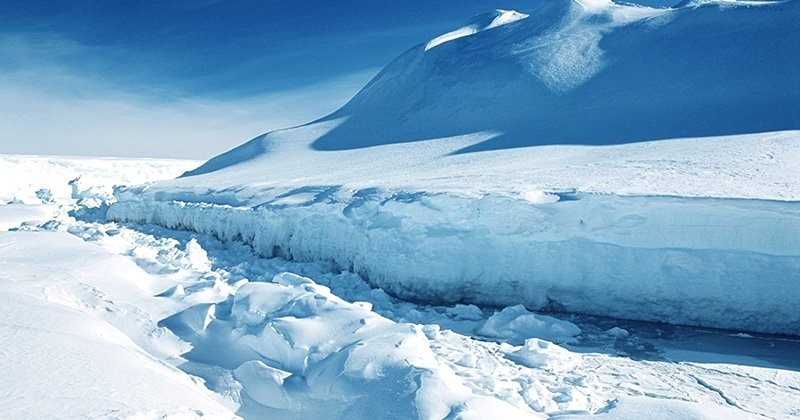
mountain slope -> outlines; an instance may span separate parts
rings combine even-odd
[[[314,137],[311,146],[317,150],[342,150],[463,135],[480,132],[492,133],[487,140],[458,150],[464,152],[553,144],[603,145],[674,138],[728,135],[800,128],[800,47],[800,1],[769,2],[721,1],[687,2],[671,10],[616,4],[606,0],[550,0],[535,3],[526,14],[501,10],[476,17],[465,26],[408,50],[383,70],[344,107],[313,124],[336,121],[336,127]],[[263,153],[265,149],[250,144],[245,154],[240,147],[190,174],[208,172]],[[260,137],[253,142],[263,144],[265,139]]]
[[[618,5],[601,0],[537,2],[529,17],[509,19],[507,23],[443,42],[434,41],[412,48],[385,69],[346,106],[323,120],[346,119],[342,124],[312,143],[317,150],[338,150],[459,135],[488,130],[501,134],[497,137],[464,150],[472,151],[547,144],[615,144],[647,140],[749,133],[800,128],[800,58],[798,1],[773,4],[714,2],[687,5],[677,9],[655,9]],[[473,23],[455,32],[468,32],[477,26]]]

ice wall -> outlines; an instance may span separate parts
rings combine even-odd
[[[120,201],[109,208],[108,217],[113,220],[150,223],[213,234],[226,240],[243,240],[264,256],[279,256],[302,261],[331,261],[342,269],[354,271],[391,294],[407,299],[441,303],[457,302],[504,306],[521,303],[530,309],[565,311],[632,319],[772,333],[800,334],[800,207],[800,203],[791,202],[730,199],[561,194],[557,202],[533,202],[491,195],[478,199],[450,194],[395,192],[370,189],[355,191],[298,192],[296,201],[283,194],[278,199],[252,208],[184,201],[177,195],[161,201],[134,194],[119,193]]]

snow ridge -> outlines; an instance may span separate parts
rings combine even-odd
[[[428,42],[425,46],[425,51],[452,40],[472,35],[478,32],[490,29],[517,21],[528,17],[528,15],[514,11],[498,10],[477,16],[474,18],[465,26],[437,37]]]
[[[107,214],[111,220],[148,223],[212,234],[226,240],[243,240],[263,256],[277,256],[302,261],[331,261],[343,270],[353,271],[389,293],[407,299],[441,304],[464,303],[505,306],[521,303],[531,309],[547,309],[644,320],[772,333],[800,334],[800,314],[796,310],[800,293],[800,209],[795,202],[608,196],[564,194],[558,202],[533,204],[522,200],[491,196],[478,199],[448,194],[370,190],[351,191],[329,188],[317,190],[301,189],[285,192],[255,208],[185,202],[178,193],[163,201],[142,200],[138,190],[123,192]]]

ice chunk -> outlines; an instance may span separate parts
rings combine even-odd
[[[291,402],[288,395],[283,386],[283,382],[286,377],[290,376],[290,373],[269,366],[262,362],[257,360],[253,360],[244,363],[234,370],[234,377],[243,384],[244,392],[260,404],[269,407],[283,409],[287,409],[291,407]]]
[[[557,342],[566,342],[573,341],[575,336],[580,334],[581,330],[574,324],[547,316],[535,314],[529,311],[522,305],[515,305],[497,312],[489,318],[477,334],[496,339],[505,340],[513,344],[518,344],[530,338],[537,338]]]
[[[508,358],[530,368],[544,368],[558,370],[566,370],[571,368],[579,363],[579,355],[571,353],[567,350],[547,341],[534,338],[525,341],[524,345],[507,354]]]

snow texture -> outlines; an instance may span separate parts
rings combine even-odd
[[[312,148],[330,151],[450,137],[488,131],[497,135],[455,151],[461,153],[550,144],[601,145],[689,137],[702,137],[796,129],[800,128],[799,59],[797,52],[799,1],[773,2],[707,1],[669,9],[659,9],[613,3],[608,0],[554,0],[534,2],[526,12],[503,25],[479,31],[492,15],[484,16],[451,34],[452,39],[429,49],[430,43],[411,48],[383,70],[344,107],[319,121],[343,121],[313,141]]]
[[[758,333],[800,334],[800,157],[798,19],[800,2],[692,1],[664,10],[597,0],[540,1],[524,12],[494,11],[404,53],[337,112],[307,125],[265,134],[174,179],[140,186],[111,187],[174,176],[196,162],[3,156],[0,160],[0,230],[0,258],[2,370],[11,379],[0,384],[0,417],[411,418],[788,418],[800,416],[797,340]],[[700,329],[619,319],[694,325]]]
[[[192,322],[196,317],[187,315],[185,310],[162,323],[193,344],[193,358],[223,366],[237,366],[233,376],[241,382],[245,393],[268,412],[272,409],[299,411],[311,417],[358,418],[389,416],[401,418],[441,418],[469,413],[473,404],[502,417],[521,417],[524,413],[501,401],[475,396],[449,368],[438,363],[428,340],[420,326],[394,323],[357,305],[348,303],[331,294],[328,288],[291,273],[280,273],[269,283],[251,283],[242,285],[231,299],[213,306],[201,305],[202,311],[210,320],[202,323]]]
[[[15,204],[0,206],[0,221],[24,220],[10,232],[0,232],[0,302],[7,311],[0,324],[4,338],[0,368],[11,379],[0,386],[0,417],[19,418],[66,417],[187,418],[350,418],[357,417],[448,418],[642,418],[789,418],[799,416],[800,370],[796,359],[799,343],[791,338],[568,316],[569,321],[533,313],[517,305],[498,310],[463,304],[440,306],[394,299],[356,275],[324,261],[308,262],[259,258],[248,245],[194,232],[169,230],[157,226],[108,222],[89,210],[107,207],[104,185],[73,181],[54,170],[52,184],[75,185],[75,197],[57,198],[50,204]],[[65,173],[91,173],[98,163],[52,157]],[[12,176],[4,181],[0,192],[21,190],[27,178]],[[146,176],[147,170],[120,162],[120,166]],[[529,195],[538,202],[553,202],[548,195]],[[286,196],[286,204],[303,200]],[[170,169],[176,175],[184,162]]]
[[[152,295],[147,291],[157,283],[127,258],[105,251],[64,232],[0,232],[0,300],[4,313],[0,326],[0,336],[4,337],[1,364],[5,380],[0,385],[0,418],[160,418],[164,416],[179,418],[235,418],[233,412],[223,406],[207,389],[180,370],[161,361],[155,356],[173,353],[176,357],[182,349],[181,344],[165,330],[158,329],[148,313],[143,311]]]

